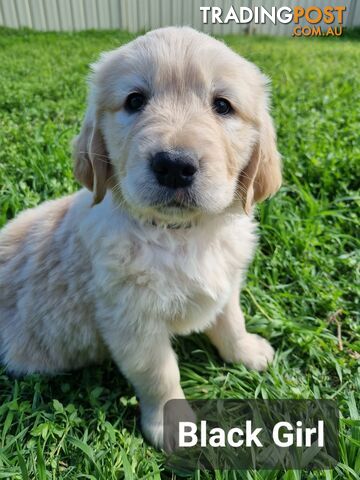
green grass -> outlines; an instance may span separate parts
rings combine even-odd
[[[359,105],[360,79],[358,69],[360,46],[356,39],[300,39],[227,37],[226,42],[247,58],[257,63],[273,80],[273,109],[284,166],[284,185],[279,194],[258,208],[261,241],[242,296],[242,303],[250,330],[265,335],[277,349],[276,360],[266,373],[253,373],[238,365],[224,365],[208,342],[200,335],[178,340],[176,346],[180,362],[183,388],[189,398],[331,398],[337,400],[341,411],[340,462],[335,470],[326,472],[234,472],[196,473],[194,478],[239,479],[355,479],[360,471],[360,426],[356,404],[359,400],[359,293],[357,229],[359,225]],[[14,380],[0,370],[0,478],[21,479],[143,479],[177,478],[164,469],[164,456],[145,443],[137,427],[138,407],[133,390],[111,363],[52,378],[37,376]],[[72,176],[69,142],[78,131],[85,106],[87,65],[96,59],[99,53],[131,39],[132,35],[116,32],[91,32],[75,34],[49,34],[0,30],[0,225],[20,211],[47,199],[61,196],[78,188]],[[343,349],[339,348],[336,320],[340,323]]]

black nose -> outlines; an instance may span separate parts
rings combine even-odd
[[[189,187],[193,181],[198,168],[198,161],[189,154],[184,152],[172,150],[173,151],[165,151],[159,152],[152,156],[151,161],[151,168],[154,173],[160,185],[175,189],[185,187]]]

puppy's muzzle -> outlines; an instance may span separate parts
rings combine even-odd
[[[186,188],[191,186],[195,178],[199,165],[198,159],[186,152],[178,150],[172,150],[170,151],[161,151],[152,156],[150,162],[151,169],[160,185],[173,189]]]

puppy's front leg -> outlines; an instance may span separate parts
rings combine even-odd
[[[180,385],[180,375],[176,357],[171,345],[167,330],[158,327],[152,331],[146,329],[141,335],[133,330],[125,331],[123,329],[116,343],[116,335],[110,335],[107,339],[113,358],[122,372],[133,385],[140,400],[141,418],[141,425],[144,434],[153,445],[159,447],[167,447],[163,442],[163,408],[166,402],[171,399],[185,399],[184,394]],[[185,414],[191,422],[194,416],[190,406]]]
[[[233,292],[231,298],[221,314],[217,318],[215,322],[206,332],[211,341],[217,348],[221,356],[225,361],[235,363],[241,362],[250,369],[264,370],[274,357],[274,351],[268,341],[261,337],[255,334],[251,334],[246,331],[245,320],[239,304],[239,291],[237,287]]]

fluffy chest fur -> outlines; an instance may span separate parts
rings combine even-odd
[[[80,231],[83,241],[89,250],[93,266],[94,294],[98,299],[97,304],[105,310],[98,315],[105,317],[107,310],[112,312],[112,317],[118,315],[118,322],[125,318],[135,323],[154,322],[165,322],[170,332],[183,334],[204,329],[213,321],[228,299],[231,291],[250,261],[255,243],[254,224],[248,216],[232,215],[189,228],[176,230],[159,228],[149,224],[141,224],[120,211],[114,204],[109,193],[104,202],[93,209],[82,223]]]

